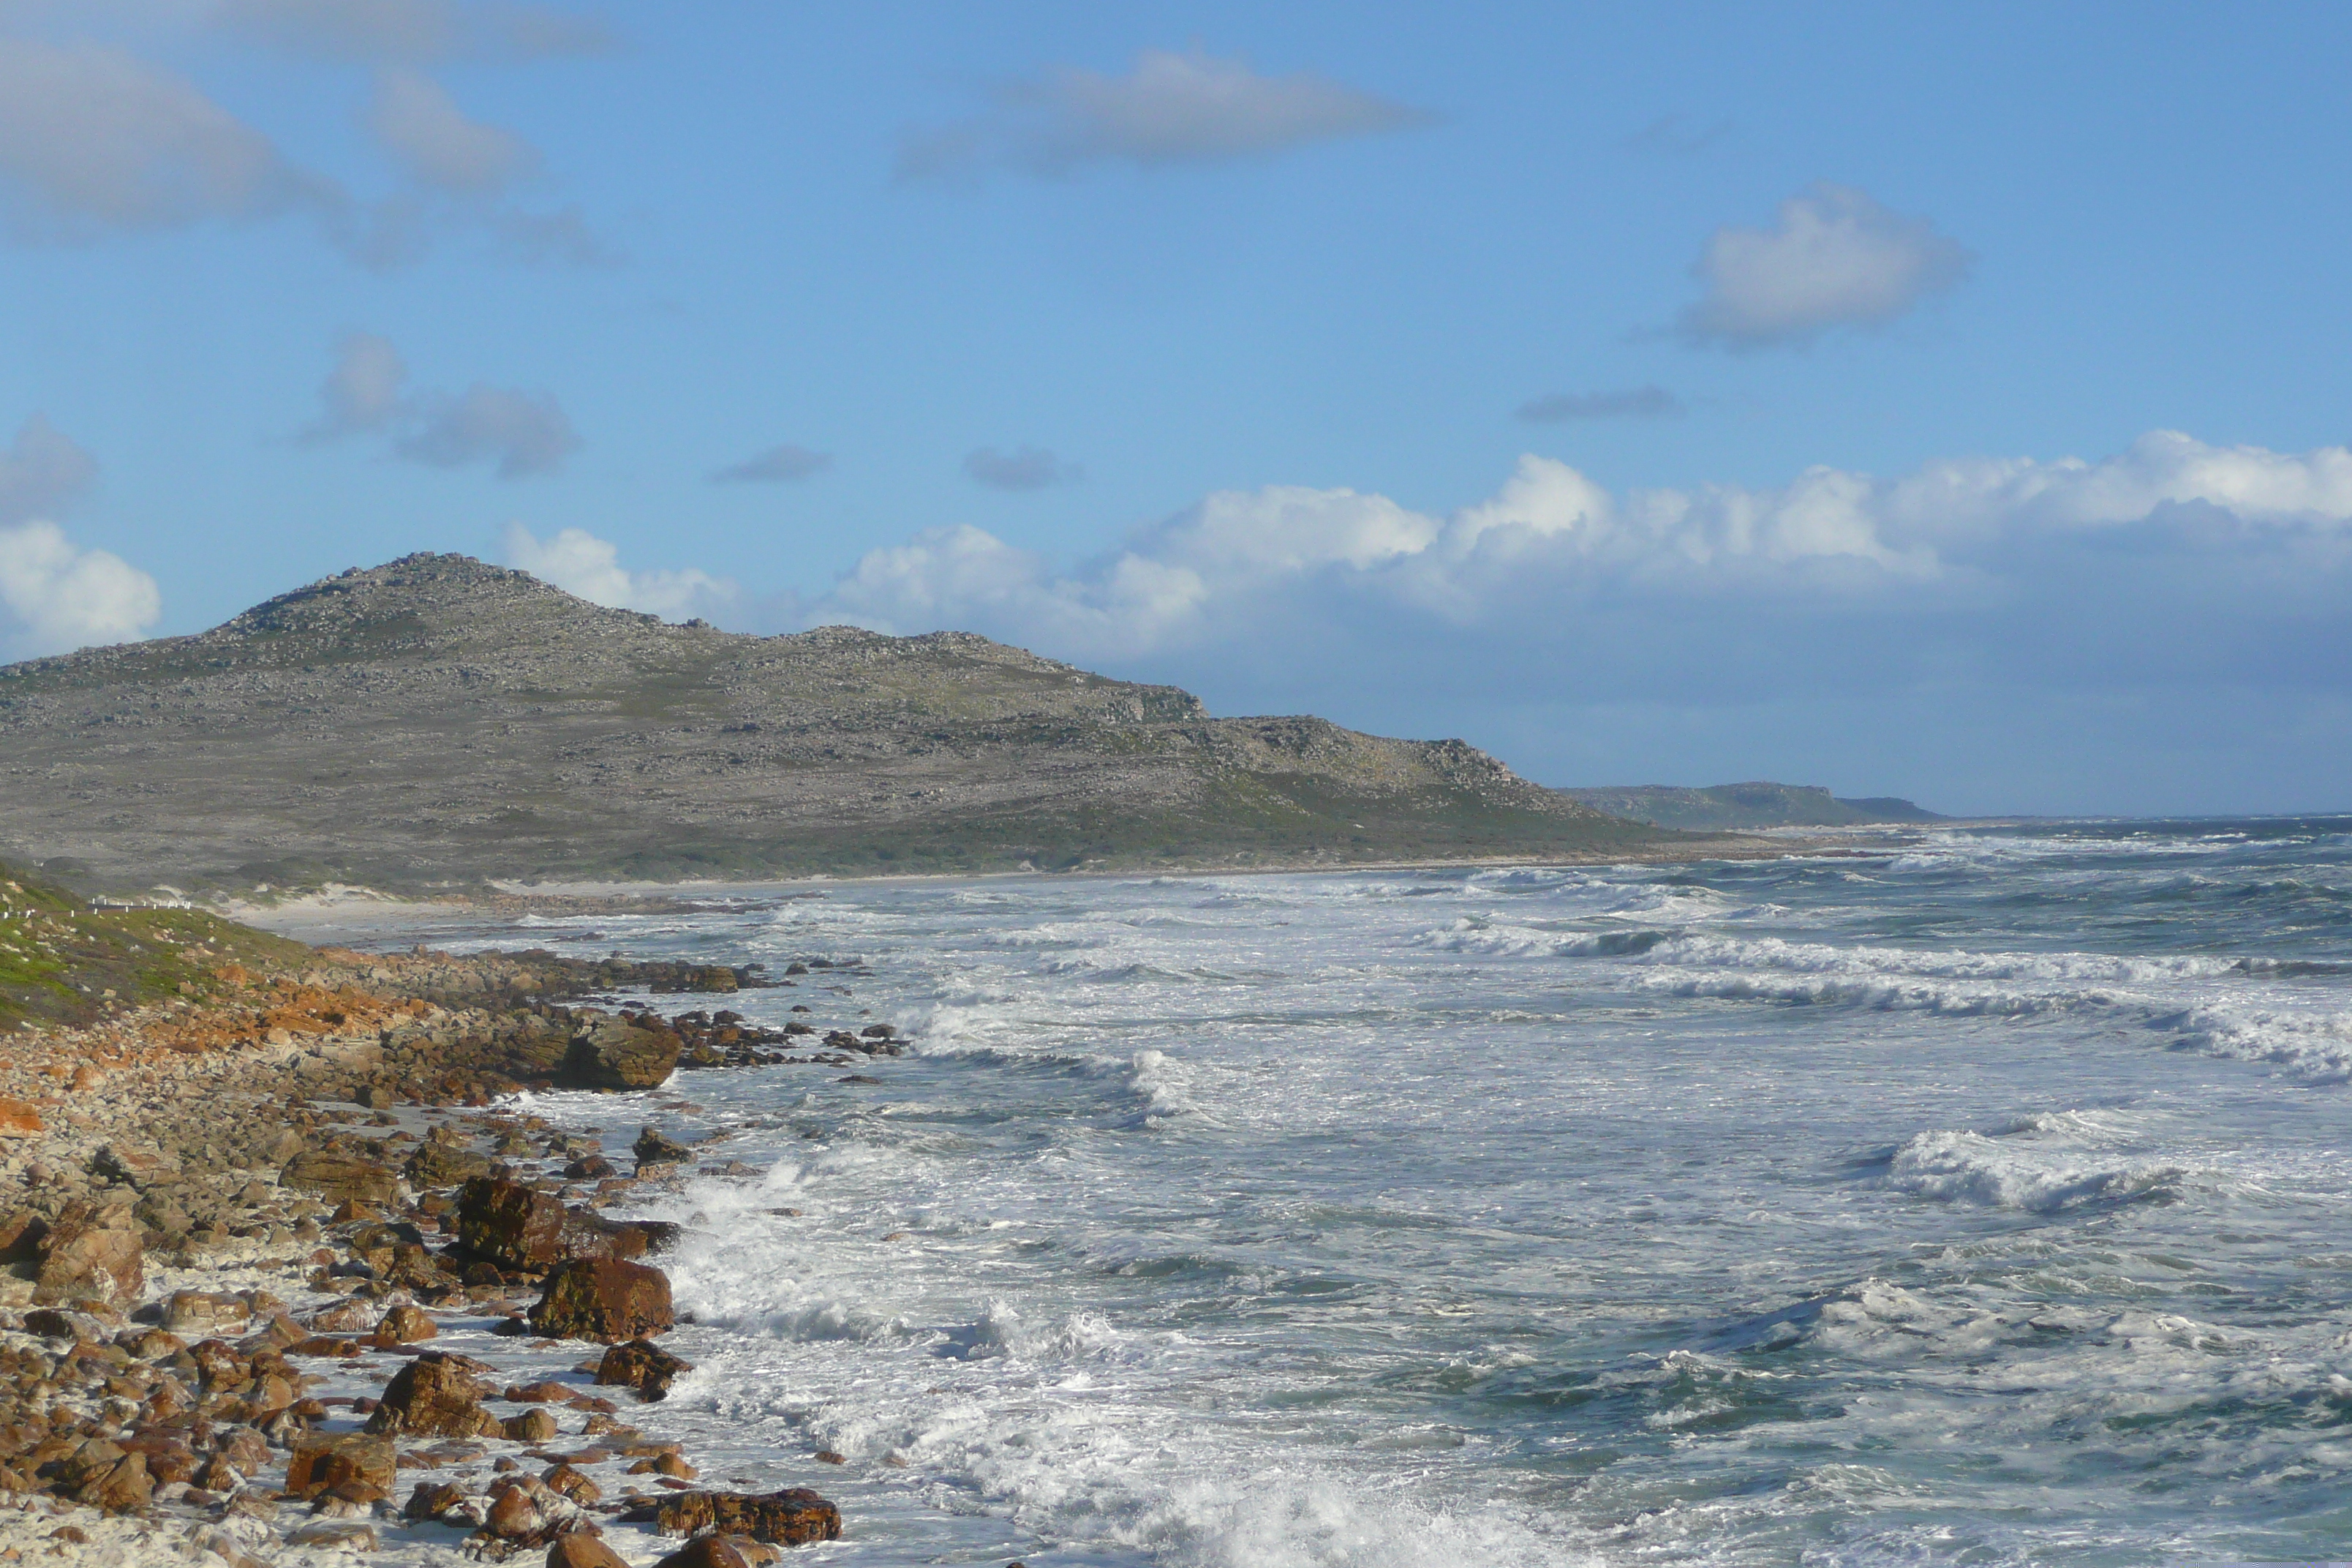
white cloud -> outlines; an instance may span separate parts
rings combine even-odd
[[[1882,327],[1909,311],[1927,297],[1957,287],[1974,261],[1967,247],[1937,231],[1927,219],[1895,214],[1858,189],[1822,182],[1782,203],[1771,229],[1725,227],[1717,231],[1693,271],[1706,286],[1705,296],[1684,311],[1678,328],[1688,341],[1741,349],[1807,344],[1835,327]]]
[[[459,397],[425,399],[416,428],[395,444],[395,451],[404,458],[433,467],[456,468],[480,462],[493,462],[499,478],[509,479],[551,471],[582,445],[569,419],[551,393],[497,388],[477,383]]]
[[[53,521],[35,521],[0,529],[0,605],[6,613],[9,647],[18,658],[64,652],[85,647],[137,639],[161,616],[161,596],[155,579],[108,552],[77,548]]]
[[[210,9],[209,23],[225,31],[289,51],[337,60],[417,63],[457,58],[517,60],[601,53],[614,46],[611,34],[593,17],[545,5],[501,3],[498,0],[221,0]]]
[[[744,460],[712,471],[709,478],[714,482],[789,482],[808,479],[831,468],[833,458],[788,442],[770,448]]]
[[[412,70],[389,68],[379,71],[368,123],[373,134],[413,179],[425,186],[464,195],[495,195],[538,170],[538,152],[515,133],[467,118],[437,83]]]
[[[1025,446],[1009,453],[992,447],[982,447],[968,453],[961,465],[967,477],[988,488],[1016,491],[1036,490],[1083,479],[1083,469],[1076,465],[1066,462],[1049,450]]]
[[[36,415],[26,420],[6,454],[0,454],[0,524],[16,522],[58,510],[95,483],[97,462],[88,451],[56,429],[41,416]]]
[[[1094,163],[1118,161],[1141,166],[1216,162],[1268,154],[1312,142],[1370,134],[1429,123],[1431,115],[1310,73],[1261,76],[1242,59],[1147,49],[1126,75],[1111,76],[1075,67],[1062,67],[1001,87],[989,111],[938,131],[910,135],[902,142],[898,165],[901,178],[950,174],[996,163],[1050,175]]]
[[[737,606],[740,597],[735,583],[695,570],[630,573],[619,564],[617,546],[577,528],[564,528],[543,542],[520,523],[509,526],[504,540],[503,562],[593,603],[674,617],[724,616]]]
[[[1770,489],[1719,485],[1612,494],[1564,463],[1528,455],[1495,496],[1441,518],[1358,490],[1281,487],[1219,493],[1133,535],[1124,548],[1062,573],[971,526],[926,532],[905,545],[871,552],[806,614],[907,632],[964,626],[1045,645],[1062,657],[1128,658],[1257,639],[1256,627],[1360,618],[1386,626],[1401,642],[1441,626],[1505,641],[1543,641],[1579,603],[1740,605],[1740,612],[1870,614],[1880,605],[1955,605],[2046,590],[2038,574],[2058,560],[2067,571],[2102,572],[2092,557],[2126,541],[2148,562],[2180,564],[2186,592],[2214,569],[2213,557],[2260,575],[2284,552],[2322,565],[2352,559],[2352,452],[2334,447],[2298,457],[2253,447],[2212,447],[2179,433],[2156,432],[2106,460],[1947,459],[1892,480],[1822,467]],[[1409,635],[1400,616],[1427,621]]]
[[[26,38],[0,38],[0,180],[8,187],[10,225],[21,237],[84,241],[113,232],[184,226],[210,219],[249,222],[304,207],[333,221],[345,205],[331,183],[289,165],[266,136],[239,121],[188,82],[117,50],[86,43],[59,46]]]

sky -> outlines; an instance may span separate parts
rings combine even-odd
[[[970,628],[1118,676],[1185,685],[1221,713],[1307,711],[1387,734],[1465,738],[1553,785],[1781,779],[1969,813],[2189,814],[2352,809],[2351,97],[2339,89],[2352,16],[2343,5],[580,5],[538,0],[0,0],[0,658],[202,629],[305,581],[425,549],[517,565],[591,599],[766,634],[843,621],[896,633]]]

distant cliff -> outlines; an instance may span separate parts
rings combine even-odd
[[[1384,740],[1310,718],[1212,719],[1187,691],[1114,680],[965,633],[896,638],[841,626],[765,639],[595,605],[525,575],[457,555],[417,555],[310,584],[201,635],[102,648],[0,668],[0,847],[36,863],[68,858],[96,881],[309,884],[330,879],[404,888],[439,881],[1276,865],[1493,857],[1582,858],[1657,848],[1672,838],[1525,780],[1465,742]]]
[[[1827,826],[1902,823],[1927,823],[1950,820],[1897,797],[1833,798],[1825,788],[1751,782],[1697,788],[1655,785],[1572,789],[1563,792],[1592,807],[1620,817],[1682,830],[1721,831],[1784,826]]]

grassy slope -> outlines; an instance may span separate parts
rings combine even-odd
[[[61,889],[0,862],[0,1037],[26,1025],[87,1024],[111,1011],[173,997],[209,998],[227,988],[217,972],[231,964],[265,971],[303,963],[310,955],[307,947],[194,910],[112,910],[90,908]]]

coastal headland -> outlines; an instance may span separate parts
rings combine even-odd
[[[843,1531],[839,1510],[808,1486],[730,1490],[659,1431],[659,1402],[688,1364],[660,1343],[674,1317],[661,1260],[678,1227],[621,1215],[725,1155],[665,1131],[663,1085],[748,1065],[864,1069],[901,1050],[891,1026],[826,1016],[841,993],[810,984],[782,1028],[748,1024],[725,1005],[740,990],[845,977],[819,956],[782,972],[522,952],[380,954],[308,947],[192,910],[96,910],[26,874],[0,867],[0,1554],[112,1563],[214,1561],[238,1568],[388,1552],[418,1561],[513,1558],[573,1568],[660,1561],[678,1568],[736,1568]],[[637,1134],[625,1147],[496,1105],[524,1088],[605,1090]],[[841,1457],[813,1452],[802,1466],[813,1480]]]
[[[1007,871],[1234,869],[1422,861],[1703,854],[1722,841],[1634,823],[1528,780],[1467,742],[1375,737],[1313,717],[1215,718],[1183,689],[1116,680],[966,633],[893,637],[843,626],[766,638],[592,605],[525,574],[456,555],[415,555],[295,589],[203,634],[98,648],[0,668],[0,851],[90,889],[149,892],[160,883],[194,893],[347,883],[421,894],[504,881],[657,880]]]

